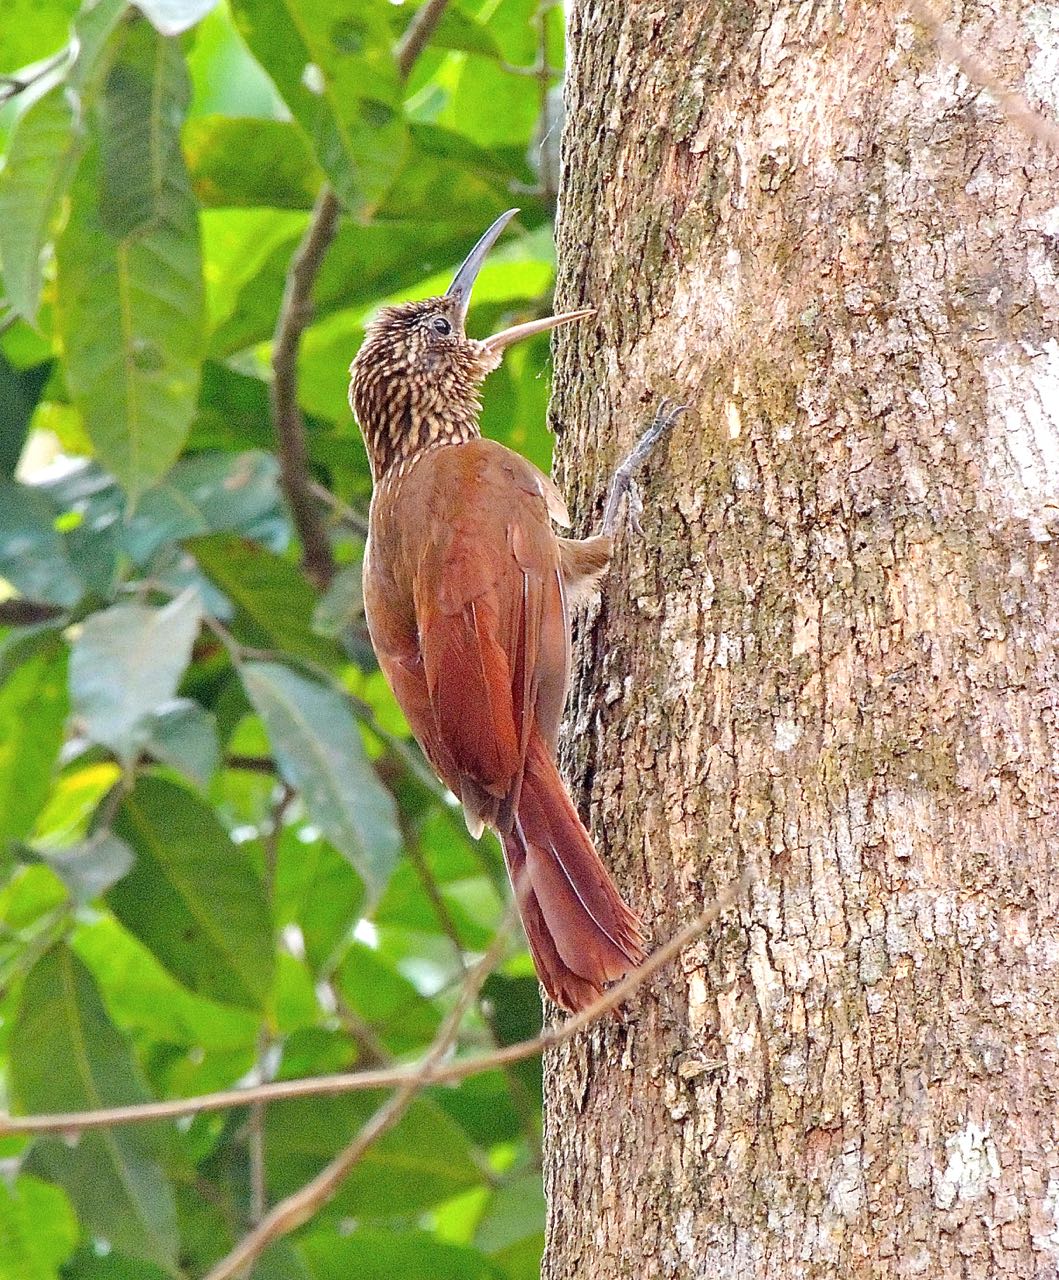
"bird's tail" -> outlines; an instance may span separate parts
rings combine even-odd
[[[617,979],[644,960],[643,941],[637,916],[625,905],[575,810],[551,757],[535,733],[528,752],[517,814],[510,830],[502,835],[506,864],[518,897],[523,924],[539,976],[551,999],[575,1013],[598,998],[607,982]]]

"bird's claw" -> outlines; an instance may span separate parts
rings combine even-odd
[[[652,422],[614,473],[604,513],[603,534],[612,537],[615,531],[618,513],[622,498],[626,498],[628,524],[638,536],[644,535],[640,517],[643,511],[643,501],[634,477],[647,460],[660,439],[679,419],[689,409],[689,405],[677,404],[668,397],[663,397]]]
[[[634,455],[639,455],[638,464],[646,459],[658,441],[691,407],[686,404],[678,404],[666,395],[660,402],[654,419],[633,450]]]
[[[642,496],[640,488],[635,479],[629,478],[626,494],[626,519],[629,526],[638,537],[642,537],[644,533],[641,518],[644,509]]]

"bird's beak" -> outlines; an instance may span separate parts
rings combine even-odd
[[[462,328],[465,321],[474,284],[488,253],[506,226],[520,210],[510,209],[499,216],[481,237],[460,266],[445,296],[455,301],[459,309],[459,320]]]
[[[457,302],[461,327],[465,322],[474,283],[489,252],[504,229],[520,210],[512,209],[500,215],[480,238],[459,268],[445,296]],[[584,309],[534,320],[510,327],[485,340],[483,345],[488,350],[499,355],[512,344],[540,333],[594,314],[594,309]]]
[[[499,354],[512,344],[557,327],[595,314],[595,309],[589,308],[550,316],[518,324],[501,331],[485,340],[482,344],[487,350]]]

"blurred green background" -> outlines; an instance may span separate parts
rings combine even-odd
[[[523,211],[482,274],[468,326],[476,334],[547,311],[554,275],[552,235],[564,14],[548,0],[452,0],[406,82],[393,52],[417,5],[379,0],[95,0],[6,0],[0,24],[0,861],[0,1066],[3,1108],[17,1113],[73,1110],[416,1059],[450,1007],[465,967],[489,944],[504,908],[507,879],[494,841],[470,842],[459,811],[432,780],[372,659],[359,607],[359,561],[371,478],[346,399],[347,371],[367,318],[384,302],[438,292],[484,227],[513,203]],[[270,1205],[305,1181],[350,1138],[381,1098],[360,1094],[270,1106],[262,1122],[241,1108],[180,1123],[90,1132],[77,1140],[0,1138],[0,1280],[134,1280],[203,1275]],[[256,1279],[525,1280],[538,1274],[544,1211],[539,1168],[541,1064],[534,1060],[426,1092],[356,1169],[336,1201],[256,1264]],[[309,584],[279,488],[269,404],[270,353],[286,272],[325,180],[339,193],[344,214],[318,280],[300,354],[298,388],[313,473],[339,570],[325,591]],[[484,429],[547,467],[548,337],[517,348],[486,386]],[[537,984],[518,936],[460,1035],[459,1049],[482,1049],[534,1035],[541,1018]]]

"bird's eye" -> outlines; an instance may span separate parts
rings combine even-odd
[[[431,324],[434,331],[441,335],[447,335],[451,334],[452,330],[451,324],[444,316],[436,315],[432,320]]]

